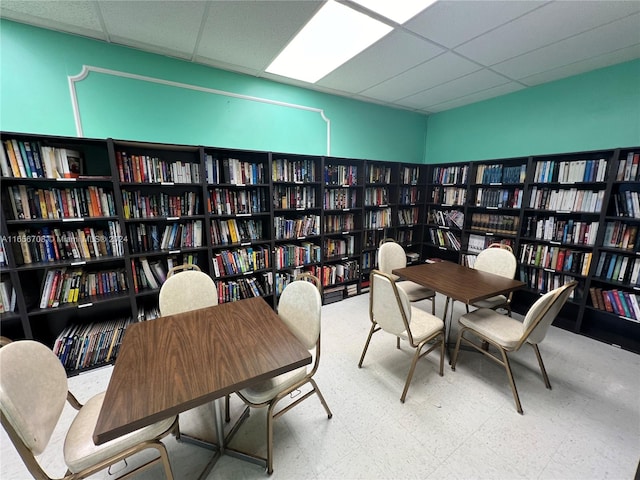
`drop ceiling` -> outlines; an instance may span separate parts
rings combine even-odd
[[[494,0],[439,0],[402,25],[395,23],[348,0],[341,2],[393,26],[389,34],[314,84],[291,80],[264,72],[270,63],[323,4],[317,0],[287,0],[139,1],[75,0],[71,1],[1,0],[0,16],[23,23],[83,36],[241,73],[368,102],[427,113],[439,112],[640,57],[640,0],[560,1]]]

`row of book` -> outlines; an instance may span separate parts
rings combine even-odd
[[[202,220],[195,220],[195,221],[167,224],[163,226],[161,225],[142,223],[128,225],[129,237],[129,243],[132,253],[141,253],[150,251],[165,250],[171,250],[183,248],[197,248],[203,246],[203,229]]]
[[[355,260],[328,265],[324,265],[320,268],[317,276],[320,278],[323,287],[339,284],[353,280],[358,280],[360,271],[359,266],[359,262]]]
[[[263,163],[259,162],[252,162],[238,159],[223,157],[219,159],[207,153],[205,160],[205,176],[209,184],[253,185],[265,184],[268,177],[265,176],[265,167]]]
[[[12,284],[9,278],[0,280],[0,313],[14,312],[16,307],[16,293],[15,289]]]
[[[568,272],[584,276],[588,275],[589,270],[592,258],[592,252],[588,252],[573,250],[565,248],[543,244],[532,244],[526,243],[521,245],[520,250],[520,256],[519,260],[521,264],[534,266],[553,270],[561,272]]]
[[[275,182],[291,182],[295,183],[312,182],[317,182],[315,162],[310,159],[303,159],[291,160],[284,158],[282,159],[276,159],[272,160],[272,180]]]
[[[379,229],[374,230],[365,230],[364,242],[365,248],[375,248],[377,249],[381,241],[387,237],[386,233],[386,229]]]
[[[507,184],[524,183],[526,176],[526,164],[515,166],[504,166],[501,164],[496,164],[488,165],[482,164],[477,166],[475,184],[494,184],[503,183]]]
[[[542,294],[546,293],[575,280],[572,276],[542,269],[521,265],[519,271],[520,280],[533,290],[537,290]],[[581,294],[580,283],[577,288],[573,290],[569,296],[569,299],[577,299]]]
[[[69,268],[63,267],[49,270],[46,272],[41,289],[40,308],[55,308],[68,303],[77,303],[90,297],[101,296],[126,292],[127,288],[126,274],[123,268],[117,269],[108,269],[100,271],[87,271],[82,268]]]
[[[209,210],[211,214],[226,215],[239,215],[268,212],[270,207],[270,202],[267,202],[268,192],[267,188],[253,188],[240,190],[225,188],[214,188],[209,193]]]
[[[469,168],[468,164],[463,166],[459,166],[435,167],[432,174],[432,182],[435,184],[463,184],[467,183],[467,179],[469,172]]]
[[[274,231],[276,240],[287,240],[312,236],[320,235],[320,215],[306,215],[306,216],[293,219],[282,217],[274,217]]]
[[[401,168],[400,173],[400,183],[404,185],[414,185],[418,184],[419,180],[419,176],[420,170],[418,167],[408,167],[406,166]]]
[[[377,250],[373,251],[366,251],[362,253],[362,270],[367,271],[376,268],[377,262]]]
[[[618,248],[636,251],[640,251],[640,235],[638,235],[639,226],[626,223],[627,222],[615,221],[606,223],[605,232],[603,242],[604,247]]]
[[[381,166],[370,164],[368,167],[366,182],[368,183],[391,184],[391,174],[392,170],[391,167],[382,165]]]
[[[140,303],[137,307],[137,322],[152,320],[161,317],[161,313],[159,307],[156,305],[152,305],[148,306]]]
[[[358,169],[357,165],[333,165],[329,164],[324,166],[324,180],[326,185],[354,186],[358,184]]]
[[[450,231],[444,231],[439,229],[429,228],[428,230],[431,242],[432,243],[440,247],[443,247],[452,250],[459,251],[461,247],[461,243],[460,239],[457,235]]]
[[[186,161],[168,161],[146,155],[129,155],[125,152],[120,151],[116,151],[116,163],[119,175],[119,181],[124,182],[147,183],[200,183],[200,164]]]
[[[281,245],[277,246],[274,251],[274,263],[276,269],[283,269],[293,267],[298,267],[321,262],[321,247],[311,242],[301,242],[300,245],[291,244]]]
[[[265,238],[263,232],[263,220],[245,219],[230,219],[226,220],[213,220],[211,223],[211,240],[213,245],[224,245],[241,243],[259,240]]]
[[[262,281],[254,276],[244,277],[232,280],[218,281],[216,283],[218,298],[218,303],[225,303],[253,297],[263,297],[272,293],[272,288],[269,282],[263,277]]]
[[[40,145],[37,141],[29,142],[13,139],[3,140],[3,148],[0,148],[0,169],[3,177],[24,178],[77,178],[82,172],[82,153],[73,150]]]
[[[352,231],[356,229],[355,216],[352,212],[339,215],[324,215],[324,233],[334,233],[347,232]]]
[[[589,182],[604,182],[606,178],[608,162],[604,159],[557,161],[553,160],[537,162],[534,177],[534,182],[543,183],[555,182],[566,183]]]
[[[172,255],[168,256],[163,259],[158,258],[150,261],[145,257],[131,260],[135,293],[146,290],[159,288],[166,280],[169,270],[176,266],[186,264],[198,265],[198,255],[193,253],[186,253],[181,256],[177,255]]]
[[[338,256],[347,256],[354,255],[356,250],[355,248],[356,242],[355,236],[351,235],[346,235],[340,238],[326,238],[324,241],[324,252],[325,258],[330,258]]]
[[[487,248],[492,244],[497,243],[511,247],[513,250],[514,243],[513,239],[509,239],[499,238],[492,235],[484,235],[470,234],[468,239],[467,250],[476,254]]]
[[[632,285],[640,285],[640,257],[635,258],[625,255],[614,253],[607,253],[601,252],[596,269],[595,276],[602,279],[615,281]]]
[[[602,208],[605,191],[603,190],[592,191],[588,190],[581,190],[574,188],[553,190],[546,188],[538,188],[534,186],[531,192],[531,196],[529,206],[530,208],[566,212],[600,212]]]
[[[364,229],[376,229],[390,227],[392,223],[392,213],[391,208],[384,208],[377,210],[370,210],[365,212],[364,221]]]
[[[100,187],[92,186],[81,188],[35,188],[22,185],[11,185],[6,187],[13,214],[13,219],[17,220],[26,219],[61,219],[110,216],[115,216],[116,212],[113,193]]]
[[[112,362],[117,356],[126,328],[135,321],[129,317],[112,321],[70,325],[61,332],[54,342],[53,351],[58,357],[67,371],[72,371]]]
[[[373,188],[365,188],[365,206],[385,206],[389,203],[390,197],[388,188],[384,187],[377,187]]]
[[[622,158],[619,160],[618,169],[616,176],[616,181],[640,181],[640,152],[629,152],[626,158]]]
[[[270,268],[270,252],[268,247],[264,246],[251,246],[249,247],[231,250],[222,250],[215,253],[213,257],[214,276],[218,278],[225,276],[251,273],[255,271],[262,270]]]
[[[200,201],[200,195],[196,192],[185,192],[180,195],[170,195],[163,193],[148,194],[140,191],[131,191],[123,190],[122,194],[124,214],[124,219],[141,219],[161,217],[175,217],[197,215],[201,214]]]
[[[604,290],[598,287],[589,288],[592,306],[600,310],[609,312],[635,321],[640,323],[640,295],[630,292],[617,289],[609,290]]]
[[[273,194],[273,206],[277,209],[303,209],[316,208],[316,188],[311,186],[296,186],[274,185]]]
[[[300,274],[304,273],[308,273],[315,276],[319,278],[318,274],[319,270],[319,266],[312,265],[303,268],[301,267],[294,268],[288,271],[277,272],[275,276],[274,288],[277,296],[279,297],[286,286],[297,279]]]
[[[324,197],[324,210],[339,210],[357,208],[357,191],[346,188],[338,188],[334,189],[325,190]]]
[[[521,188],[510,189],[488,188],[479,187],[476,192],[475,206],[484,207],[507,208],[520,208],[522,204],[522,200],[524,192]]]
[[[529,216],[525,218],[525,229],[524,236],[529,238],[533,237],[542,240],[559,242],[563,244],[571,243],[582,245],[594,245],[596,240],[599,224],[598,222],[590,222],[574,221],[573,219],[559,218],[552,216],[547,217]]]
[[[640,191],[625,190],[621,189],[613,195],[615,212],[615,216],[620,216],[634,218],[640,218]]]
[[[402,245],[407,245],[413,243],[414,234],[414,230],[410,229],[404,229],[398,231],[396,236],[397,242],[401,244]]]
[[[473,230],[495,233],[506,235],[517,235],[519,228],[519,217],[510,215],[482,213],[473,213],[471,216],[471,223],[470,228]]]
[[[69,229],[52,228],[45,226],[39,229],[29,229],[19,230],[13,235],[7,237],[12,245],[16,266],[41,262],[50,262],[64,260],[85,260],[104,257],[119,256],[125,254],[119,222],[108,221],[107,228],[87,226],[83,228]]]
[[[412,208],[398,208],[398,225],[411,225],[418,224],[420,220],[419,215],[420,211],[418,207]]]
[[[421,195],[420,192],[422,191],[417,188],[419,187],[409,187],[403,186],[405,187],[400,187],[399,200],[399,205],[411,205],[419,203],[421,200]]]
[[[436,204],[451,205],[449,206],[458,205],[462,206],[466,203],[467,193],[467,189],[462,187],[434,187],[431,193],[431,202]]]
[[[433,224],[443,227],[462,229],[464,221],[464,212],[460,210],[443,210],[429,209],[427,222]]]

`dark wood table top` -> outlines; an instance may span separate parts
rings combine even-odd
[[[109,383],[93,437],[95,443],[100,444],[130,432],[246,387],[252,383],[272,377],[311,363],[311,355],[263,298],[252,298],[133,324],[128,327]]]
[[[428,263],[393,270],[393,273],[403,279],[412,281],[431,289],[455,300],[471,304],[496,295],[505,294],[526,286],[523,282],[494,274],[477,270],[448,261]]]

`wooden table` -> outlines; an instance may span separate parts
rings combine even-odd
[[[222,397],[258,382],[311,363],[311,354],[296,338],[263,298],[252,298],[133,324],[128,327],[109,383],[93,437],[96,444],[100,444],[145,426],[214,400],[218,451],[201,477],[206,475],[220,455],[225,452],[223,428],[219,402]]]
[[[405,280],[409,280],[433,290],[446,296],[443,319],[447,323],[447,313],[450,299],[470,305],[482,300],[498,295],[506,295],[525,286],[525,282],[474,269],[451,262],[442,261],[438,262],[428,263],[392,270],[394,274]],[[447,345],[448,343],[451,323],[450,319],[447,331]]]

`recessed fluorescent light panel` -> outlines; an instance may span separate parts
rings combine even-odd
[[[392,27],[343,5],[330,0],[325,4],[278,56],[266,70],[269,73],[275,74],[312,83],[316,82],[341,65],[390,32]]]
[[[397,23],[402,24],[409,20],[435,2],[437,0],[352,0],[366,8],[392,20]]]

